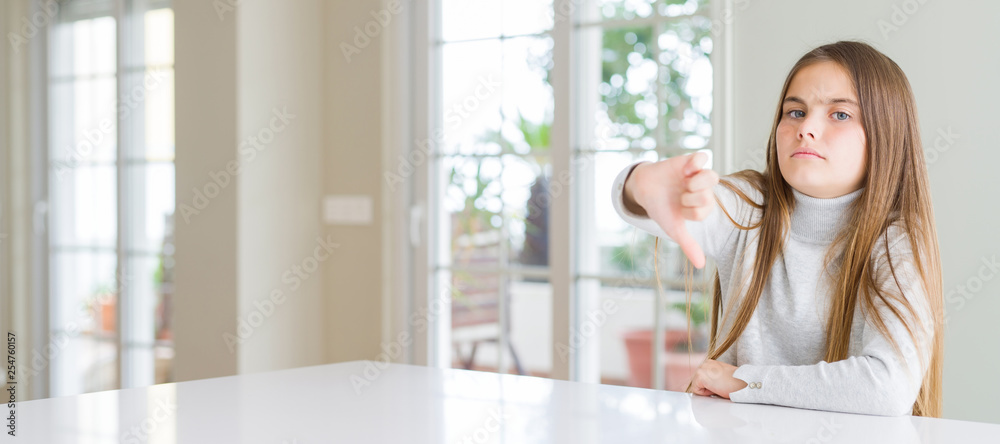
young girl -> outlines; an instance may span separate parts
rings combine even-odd
[[[615,181],[614,206],[625,221],[656,236],[673,238],[696,267],[703,268],[706,255],[717,261],[708,358],[698,369],[689,390],[698,395],[717,395],[734,401],[867,414],[941,416],[943,305],[939,254],[931,199],[913,95],[905,75],[891,59],[862,42],[839,42],[814,49],[795,63],[784,84],[767,147],[767,163],[763,173],[747,170],[726,177],[721,183],[715,171],[700,168],[707,159],[703,153],[629,165]]]

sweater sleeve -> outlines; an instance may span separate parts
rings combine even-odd
[[[744,226],[748,225],[755,214],[751,205],[720,183],[713,190],[717,198],[726,211],[720,211],[719,207],[712,211],[707,218],[701,221],[685,220],[685,225],[694,240],[701,246],[707,257],[717,260],[729,243],[735,239],[734,235],[738,229],[730,220],[730,216]],[[640,216],[630,212],[624,205],[624,186],[627,178],[641,161],[630,165],[620,172],[613,184],[612,199],[615,210],[624,221],[652,235],[665,239],[670,239],[659,225],[647,216]],[[760,194],[746,183],[729,178],[732,182],[757,203],[761,201]]]
[[[910,415],[929,364],[934,334],[931,314],[919,275],[914,264],[911,251],[889,248],[893,252],[892,264],[899,282],[892,277],[885,254],[876,258],[876,277],[882,290],[907,301],[913,308],[914,318],[898,299],[889,298],[908,323],[902,322],[885,303],[876,307],[880,312],[888,330],[899,346],[899,353],[866,317],[862,332],[860,353],[836,362],[822,361],[813,365],[741,365],[732,376],[748,383],[748,387],[729,394],[732,402],[769,404],[812,409],[889,416]],[[908,324],[918,340],[914,341],[907,330]]]

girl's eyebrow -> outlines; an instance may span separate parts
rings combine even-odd
[[[831,104],[844,103],[858,107],[858,103],[854,100],[849,98],[832,98],[825,101],[826,104]],[[789,96],[784,99],[783,103],[791,102],[806,105],[804,100],[796,96]]]

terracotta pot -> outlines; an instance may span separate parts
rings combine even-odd
[[[113,298],[108,298],[110,301],[100,303],[101,323],[101,331],[106,332],[114,332],[116,327],[115,323],[116,319],[116,304]]]
[[[687,330],[666,330],[664,334],[665,368],[665,389],[682,392],[686,387],[694,371],[705,358],[706,353],[691,353],[691,361],[693,368],[688,365],[688,352],[670,352],[687,341]],[[629,360],[630,373],[628,381],[629,386],[652,388],[651,370],[652,366],[652,343],[654,331],[647,329],[625,332],[624,338]]]
[[[695,372],[700,365],[707,357],[707,353],[667,352],[665,356],[665,368],[664,389],[672,391],[685,391]]]

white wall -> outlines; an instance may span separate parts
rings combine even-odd
[[[28,104],[28,47],[22,45],[18,51],[6,39],[0,48],[0,329],[18,334],[17,341],[21,350],[29,350],[39,342],[31,342],[34,335],[29,334],[27,318],[31,307],[30,293],[32,256],[30,252],[30,221],[24,210],[31,208],[29,188],[31,183],[29,159],[27,115],[30,111]],[[30,6],[26,0],[0,2],[0,36],[7,37],[10,33],[21,35],[19,18],[30,15]],[[24,388],[21,392],[25,399],[36,397],[38,389],[37,381],[32,381],[32,385]]]
[[[318,217],[322,190],[324,58],[321,22],[325,3],[317,0],[244,2],[232,11],[216,9],[215,2],[175,0],[177,96],[177,134],[176,311],[176,381],[303,366],[327,362],[321,259],[331,257],[325,250],[317,251],[317,238],[326,237]],[[207,193],[213,182],[219,185],[219,193],[200,208],[194,205],[194,188]],[[294,273],[293,266],[316,267],[298,286],[286,272]],[[193,206],[199,213],[185,215],[181,205]],[[240,162],[241,169],[227,169],[233,161]],[[274,290],[282,294],[272,301]]]
[[[1000,422],[1000,380],[996,376],[1000,363],[1000,297],[1000,281],[984,262],[1000,255],[1000,231],[995,229],[1000,213],[995,195],[1000,185],[1000,150],[996,150],[997,106],[1000,101],[1000,86],[996,81],[1000,61],[995,54],[1000,32],[995,20],[1000,14],[1000,3],[970,0],[950,1],[888,1],[848,0],[836,2],[807,2],[787,0],[737,1],[735,28],[735,109],[737,168],[760,167],[762,156],[783,80],[796,60],[813,47],[838,40],[860,39],[870,43],[898,63],[910,79],[917,101],[925,150],[931,150],[938,139],[942,149],[929,156],[929,168],[943,263],[948,323],[945,334],[944,416],[948,418]],[[878,21],[893,24],[894,5],[903,10],[904,2],[915,13],[896,16],[899,29],[883,36]],[[961,136],[948,147],[937,131],[950,129]],[[959,287],[980,290],[966,292],[970,297],[959,295]]]
[[[203,189],[212,172],[225,168],[226,163],[235,158],[238,137],[237,68],[237,25],[233,15],[221,21],[210,3],[197,0],[176,0],[174,4],[175,18],[175,132],[176,197],[175,246],[175,298],[174,317],[176,350],[174,377],[179,381],[237,374],[238,357],[229,351],[222,339],[225,333],[235,333],[238,308],[237,292],[238,224],[237,203],[238,185],[231,184],[185,222],[182,205],[195,206],[193,189]]]
[[[356,35],[355,27],[363,27],[373,19],[370,13],[384,9],[380,0],[329,1],[325,17],[326,60],[325,125],[326,155],[323,162],[323,189],[326,194],[367,195],[373,199],[374,221],[370,226],[329,226],[326,232],[340,244],[339,254],[323,264],[325,276],[324,291],[328,302],[326,316],[328,335],[327,357],[332,362],[377,358],[382,337],[382,296],[383,278],[382,197],[383,176],[382,161],[382,121],[388,112],[382,109],[382,53],[386,32],[381,32],[348,61],[341,51],[341,42],[351,43]],[[391,16],[388,27],[400,27],[400,16]]]
[[[240,174],[238,199],[239,243],[238,289],[241,318],[252,323],[252,313],[259,311],[264,319],[241,349],[239,366],[242,373],[325,363],[324,301],[322,295],[322,261],[340,255],[340,251],[317,250],[317,238],[325,237],[319,213],[322,192],[324,56],[322,25],[324,2],[319,0],[259,0],[242,3],[237,12],[239,133],[240,141],[259,136],[261,148]],[[270,297],[273,290],[280,291],[286,299],[268,316]],[[302,277],[295,277],[295,265],[303,268]],[[272,131],[274,141],[265,145]],[[240,158],[248,159],[241,151]]]

